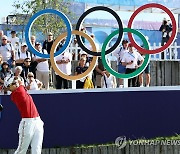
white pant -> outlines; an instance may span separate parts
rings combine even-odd
[[[41,154],[42,146],[44,131],[43,127],[44,123],[43,122],[40,118],[41,117],[38,117],[34,118],[23,118],[20,123],[19,126],[18,132],[19,134],[19,142],[18,147],[14,154],[26,154],[27,151],[30,144],[31,144],[31,154]]]
[[[49,72],[42,72],[37,70],[36,73],[36,78],[41,81],[44,85],[46,90],[50,89],[49,88]]]

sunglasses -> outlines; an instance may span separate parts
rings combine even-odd
[[[35,77],[33,76],[28,76],[28,78]]]
[[[8,40],[6,39],[1,39],[4,40]]]
[[[27,62],[32,62],[30,61],[24,61]]]

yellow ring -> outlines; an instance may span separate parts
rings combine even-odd
[[[88,76],[88,75],[95,67],[97,59],[97,56],[93,56],[92,62],[91,62],[89,67],[84,73],[73,76],[70,76],[66,74],[62,73],[62,72],[56,65],[56,63],[54,57],[54,52],[58,43],[67,36],[67,33],[62,33],[64,34],[59,35],[57,39],[54,42],[51,48],[50,54],[50,58],[51,64],[55,72],[60,76],[65,79],[70,80],[78,80],[87,76]],[[97,51],[95,43],[92,38],[85,33],[84,33],[80,31],[74,30],[73,29],[72,34],[80,35],[87,39],[90,43],[92,47],[92,51],[96,52]]]

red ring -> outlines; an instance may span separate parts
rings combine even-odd
[[[169,15],[172,22],[172,34],[170,38],[167,43],[163,46],[157,49],[153,50],[147,50],[143,48],[136,44],[136,43],[133,38],[131,33],[128,33],[128,35],[129,39],[134,46],[140,53],[145,54],[153,54],[158,53],[163,51],[169,47],[176,37],[177,29],[176,22],[175,18],[173,14],[169,9],[162,5],[155,3],[149,3],[151,4],[147,4],[140,7],[134,12],[130,18],[128,25],[128,28],[131,28],[132,24],[133,21],[136,15],[141,11],[147,8],[153,7],[158,8],[163,10]]]

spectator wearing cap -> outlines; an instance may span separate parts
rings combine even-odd
[[[3,61],[7,61],[10,66],[15,66],[15,51],[13,46],[9,43],[8,44],[7,37],[8,36],[4,35],[2,37],[2,43],[0,47],[0,54],[2,55],[3,59]]]
[[[22,68],[23,68],[21,75],[21,77],[23,77],[25,84],[27,81],[27,76],[29,72],[32,72],[34,75],[35,77],[35,73],[36,69],[33,65],[32,67],[31,60],[30,58],[25,58],[24,63]]]
[[[2,67],[1,71],[0,72],[0,84],[3,84],[4,83],[4,79],[5,77],[9,77],[13,74],[10,68],[8,63],[7,62],[3,62],[1,67]]]
[[[57,64],[57,66],[62,72],[63,73],[67,75],[71,75],[71,68],[72,54],[71,54],[67,51],[64,52],[64,53],[55,57],[55,60]],[[56,76],[56,89],[63,89],[61,88],[68,89],[69,87],[68,82],[69,81],[65,79],[60,76],[56,73],[55,72]]]
[[[23,66],[24,60],[27,58],[31,58],[31,54],[28,50],[27,44],[26,43],[22,43],[20,51],[19,49],[18,52],[16,54],[16,66]]]
[[[27,81],[25,85],[26,85],[27,90],[40,90],[42,86],[42,82],[41,82],[37,79],[34,78],[34,74],[31,72],[30,71],[27,75]]]
[[[19,39],[16,35],[16,31],[11,31],[11,37],[8,38],[8,42],[11,43],[11,44],[14,48],[16,52],[17,51],[19,46]]]
[[[122,65],[126,66],[126,71],[125,73],[127,74],[132,73],[141,66],[144,60],[144,58],[136,51],[131,43],[129,43],[128,48],[128,52],[125,53],[122,59]],[[134,87],[138,86],[137,85],[137,77],[135,77],[128,80],[128,87],[130,87],[131,86],[131,82],[132,82],[132,86]],[[138,66],[138,62],[139,60],[139,64]]]
[[[36,60],[38,64],[37,63],[36,70],[36,78],[42,82],[45,87],[46,90],[50,89],[49,88],[49,67],[48,60],[44,58],[36,56]],[[35,49],[39,52],[45,54],[47,54],[47,52],[44,48],[43,50],[42,47],[40,43],[38,42],[36,42]]]
[[[117,58],[118,68],[118,72],[121,74],[125,74],[126,70],[126,67],[122,65],[122,60],[125,53],[128,52],[128,40],[123,40],[122,42],[122,46],[117,48],[113,53],[113,55]],[[123,88],[123,79],[120,79],[119,77],[119,87],[122,88]]]

